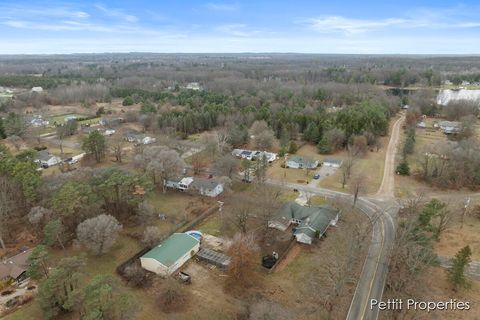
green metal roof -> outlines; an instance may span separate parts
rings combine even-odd
[[[151,258],[156,260],[168,267],[175,263],[179,258],[183,256],[190,251],[200,242],[192,236],[184,233],[175,233],[168,238],[160,244],[143,255],[142,258]]]

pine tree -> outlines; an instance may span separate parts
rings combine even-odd
[[[458,252],[452,260],[452,266],[448,270],[448,280],[454,285],[455,289],[462,288],[468,288],[471,284],[465,276],[464,274],[465,268],[471,261],[472,252],[469,246],[467,245]]]

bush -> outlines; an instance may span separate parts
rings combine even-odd
[[[136,263],[126,267],[123,274],[123,278],[126,280],[128,285],[132,287],[146,287],[150,285],[151,283],[150,279],[146,270],[141,267],[138,263]]]
[[[396,170],[398,174],[405,176],[411,175],[410,174],[410,170],[408,162],[405,160],[398,165]]]
[[[134,102],[132,98],[133,97],[128,96],[123,100],[122,105],[125,106],[129,106],[134,104]]]
[[[165,284],[161,289],[162,289],[158,297],[159,304],[163,312],[167,313],[174,312],[178,312],[183,310],[187,306],[189,298],[189,293],[179,282],[172,278],[167,278]]]
[[[297,152],[298,148],[298,147],[295,142],[291,141],[289,144],[289,146],[288,153],[291,154],[295,154]]]

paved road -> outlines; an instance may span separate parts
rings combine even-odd
[[[395,233],[395,229],[394,218],[398,209],[394,201],[390,202],[385,202],[375,199],[360,197],[357,201],[356,207],[366,214],[372,223],[372,238],[368,252],[356,290],[349,309],[347,319],[351,320],[364,319],[377,319],[378,315],[378,309],[372,310],[369,309],[370,299],[381,299],[388,271],[387,268],[390,250],[393,244]],[[353,203],[353,196],[349,194],[329,190],[300,184],[288,183],[268,180],[267,184],[276,186],[291,190],[296,189],[300,191],[343,201],[349,203]]]
[[[403,115],[393,124],[391,135],[386,154],[383,179],[379,190],[372,198],[360,197],[355,205],[370,219],[372,227],[372,238],[359,280],[347,316],[347,320],[374,320],[378,318],[379,309],[370,309],[370,303],[371,299],[381,300],[382,298],[388,270],[389,255],[395,240],[395,218],[399,208],[394,198],[395,159],[400,136],[400,129],[404,119]],[[296,189],[304,193],[311,193],[352,203],[354,199],[352,195],[320,188],[314,186],[280,182],[269,180],[267,183],[291,190]]]

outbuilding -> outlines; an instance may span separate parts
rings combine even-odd
[[[340,168],[343,163],[343,161],[342,160],[329,158],[330,159],[326,159],[323,163],[323,165],[327,167]]]
[[[143,255],[140,259],[142,268],[162,276],[168,276],[173,273],[198,252],[200,247],[200,241],[193,236],[185,233],[175,233],[160,244]]]

